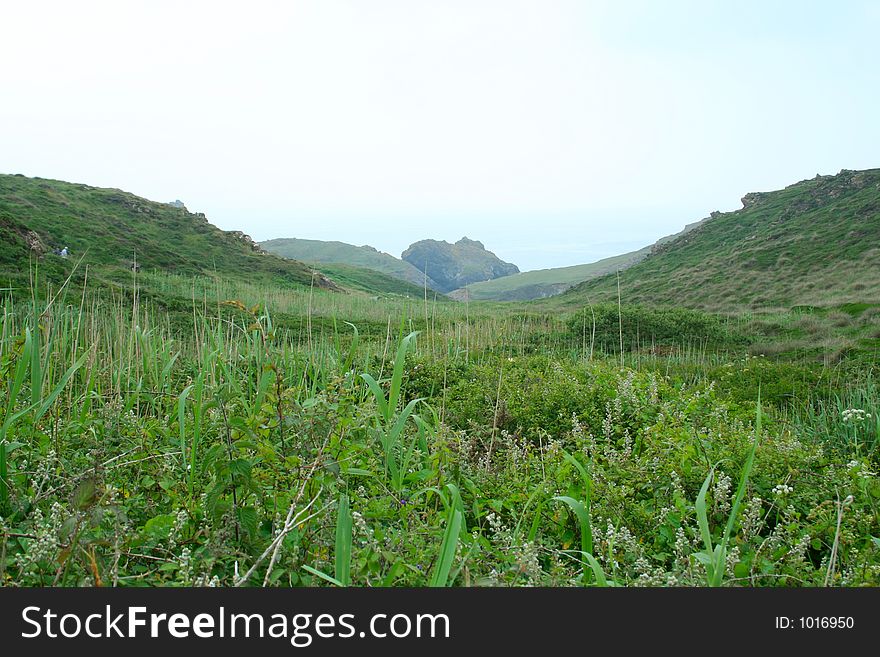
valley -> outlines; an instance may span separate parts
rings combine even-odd
[[[517,273],[478,241],[420,243],[402,260],[369,248],[278,240],[256,244],[242,233],[222,231],[199,214],[116,190],[22,176],[0,175],[0,387],[0,581],[7,586],[858,586],[880,584],[880,386],[880,307],[877,254],[880,231],[880,169],[803,180],[781,190],[747,195],[740,211],[716,214],[647,249],[567,271]],[[522,277],[540,299],[518,299]],[[462,285],[474,293],[457,302]]]

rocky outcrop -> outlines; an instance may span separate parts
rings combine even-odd
[[[255,242],[251,236],[246,234],[241,231],[228,231],[226,232],[245,244],[254,251],[261,254],[267,254],[268,252],[263,249],[259,244]]]
[[[803,181],[787,186],[785,190],[797,189],[801,193],[788,202],[783,212],[792,213],[798,213],[810,211],[832,200],[870,185],[874,185],[880,188],[880,183],[876,183],[876,176],[873,170],[861,171],[842,169],[837,175],[824,175],[817,174],[815,178]],[[780,192],[752,192],[745,195],[741,200],[744,210],[752,207],[760,203],[778,196]]]
[[[490,280],[517,273],[519,269],[516,265],[502,261],[494,253],[487,251],[481,242],[464,237],[453,244],[444,241],[424,240],[415,243],[403,252],[401,258],[431,278],[436,284],[440,292],[447,292],[461,288],[471,283]]]
[[[761,201],[765,196],[765,194],[760,192],[751,192],[743,196],[741,200],[744,209],[752,207]]]

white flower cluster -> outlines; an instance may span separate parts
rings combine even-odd
[[[735,567],[740,560],[741,555],[739,546],[733,546],[728,552],[725,563],[727,575],[734,578]]]
[[[494,512],[489,512],[486,517],[493,535],[493,540],[499,545],[506,548],[510,546],[510,542],[512,537],[508,528]]]
[[[862,409],[847,409],[842,412],[842,418],[844,422],[851,422],[855,423],[862,422],[872,417],[871,413],[867,412]]]
[[[811,538],[809,534],[805,534],[798,542],[793,545],[786,558],[789,564],[796,567],[802,565],[805,561]]]
[[[356,510],[351,512],[354,534],[357,538],[361,547],[370,548],[377,553],[381,552],[381,547],[375,537],[374,531],[370,528],[362,514]]]
[[[169,546],[173,549],[182,537],[183,532],[189,519],[189,515],[185,508],[181,508],[176,515],[174,523],[169,533],[168,540]]]
[[[188,585],[192,583],[194,578],[194,566],[191,552],[189,548],[184,548],[181,552],[178,557],[179,574],[182,581]]]
[[[742,536],[746,539],[758,535],[764,525],[764,520],[762,519],[763,505],[763,500],[759,497],[753,497],[747,502],[741,525]]]
[[[515,565],[514,571],[518,577],[525,577],[525,585],[532,586],[540,584],[543,573],[539,558],[539,548],[534,542],[528,541],[521,543],[517,541],[509,527],[493,512],[489,512],[486,516],[492,535],[492,542],[510,556]],[[502,582],[501,575],[493,568],[493,581],[499,586]]]
[[[534,586],[540,583],[541,580],[542,570],[538,556],[538,548],[534,542],[527,541],[517,548],[513,550],[513,554],[518,567],[519,573],[527,578],[527,582],[529,586]]]
[[[517,468],[528,463],[530,448],[530,443],[521,439],[515,434],[511,434],[506,430],[502,430],[500,434],[500,445],[504,447],[505,452],[511,465],[515,468]]]
[[[725,473],[722,473],[715,478],[712,498],[716,509],[719,513],[724,514],[729,513],[731,506],[730,493],[732,482],[730,476]]]
[[[683,527],[679,526],[676,530],[676,539],[674,547],[676,561],[685,566],[688,564],[689,558],[693,550]]]
[[[863,463],[854,459],[846,464],[847,469],[857,476],[864,479],[869,479],[877,475],[876,473],[868,470]]]
[[[54,562],[58,554],[58,550],[62,547],[59,540],[59,534],[66,517],[63,507],[56,501],[52,506],[48,517],[44,517],[39,508],[34,512],[33,519],[35,538],[30,544],[27,552],[18,555],[18,563],[25,571],[35,572],[46,562]]]
[[[613,407],[611,403],[607,403],[605,416],[602,423],[604,436],[607,440],[611,440],[613,438],[614,428],[614,424]]]
[[[196,587],[208,587],[215,588],[220,586],[220,580],[217,575],[211,576],[204,574],[196,578],[193,585]]]
[[[782,497],[788,495],[792,493],[794,489],[786,484],[778,484],[771,490],[774,496]]]

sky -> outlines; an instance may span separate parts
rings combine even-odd
[[[642,247],[716,210],[736,210],[745,192],[774,190],[818,174],[880,166],[880,2],[649,0],[314,0],[213,2],[208,1],[4,2],[0,16],[0,171],[123,189],[156,201],[180,200],[225,230],[243,230],[258,240],[292,236],[367,244],[396,255],[419,238],[454,240],[466,235],[524,270],[583,263]]]

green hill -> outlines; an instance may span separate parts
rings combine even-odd
[[[623,302],[686,307],[717,311],[730,311],[755,308],[788,308],[800,305],[836,305],[849,302],[880,302],[880,169],[861,171],[844,170],[833,176],[817,176],[777,191],[746,194],[741,210],[723,213],[717,212],[690,232],[655,247],[647,258],[619,274]],[[559,297],[560,304],[572,305],[617,299],[617,275],[607,275],[576,286]]]
[[[402,254],[402,259],[425,273],[436,282],[438,291],[448,292],[478,281],[485,281],[518,273],[519,269],[515,265],[502,261],[493,252],[486,250],[481,242],[464,237],[453,244],[443,241],[427,239],[417,242],[409,246]]]
[[[130,270],[136,260],[139,267],[186,275],[215,274],[235,278],[269,281],[284,285],[310,285],[314,274],[307,265],[266,253],[244,233],[224,231],[209,223],[204,214],[188,212],[184,207],[150,201],[123,191],[17,175],[0,175],[0,281],[26,280],[29,263],[36,260],[44,274],[51,277],[66,276],[81,259],[80,272],[88,265],[93,270]],[[315,285],[334,289],[334,283],[320,276],[315,278]],[[54,253],[66,246],[71,257],[63,258]]]
[[[557,268],[546,269],[523,272],[491,280],[471,284],[462,289],[457,290],[451,294],[454,298],[465,299],[465,293],[473,300],[520,301],[547,297],[559,294],[574,285],[589,279],[630,266],[647,256],[651,246],[637,251],[603,259],[593,263]]]
[[[409,263],[367,245],[357,246],[337,241],[328,241],[292,238],[280,238],[261,242],[260,246],[266,250],[281,256],[316,265],[339,265],[344,268],[357,267],[375,271],[415,285],[423,291],[425,283],[425,276],[421,271]],[[430,289],[436,289],[436,284],[428,277],[427,284]],[[329,271],[328,267],[321,266],[322,271]]]
[[[335,263],[331,264],[317,265],[319,271],[327,276],[334,282],[346,288],[360,291],[373,295],[392,295],[403,296],[420,299],[424,298],[425,292],[425,285],[417,285],[385,273],[364,267]],[[448,300],[446,296],[428,288],[429,299]]]

